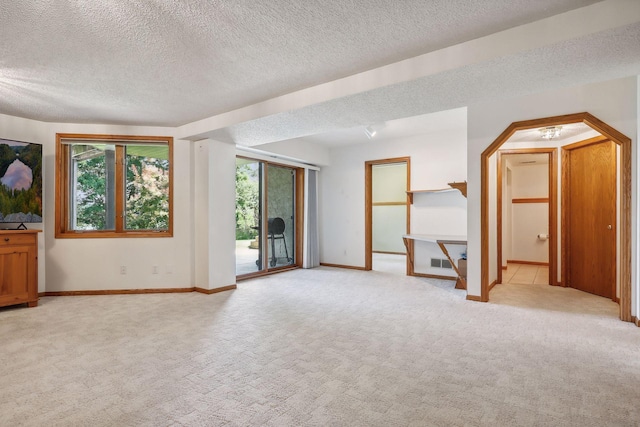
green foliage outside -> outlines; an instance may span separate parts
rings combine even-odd
[[[41,146],[31,144],[24,146],[9,146],[4,144],[0,144],[0,176],[4,176],[9,166],[17,159],[18,159],[32,170],[33,180],[31,187],[26,190],[12,190],[3,185],[0,185],[0,205],[3,208],[2,215],[5,216],[11,213],[31,213],[42,217],[42,161]]]
[[[168,160],[126,155],[125,228],[129,230],[168,230],[169,214],[169,164]],[[115,215],[115,212],[107,213],[107,180],[105,155],[77,162],[76,217],[76,229],[95,230],[104,230],[107,226],[107,214]]]
[[[128,155],[127,160],[126,203],[125,228],[131,230],[167,230],[169,223],[169,164],[168,160],[157,159]]]
[[[77,167],[76,208],[76,229],[81,230],[102,230],[106,229],[107,216],[106,203],[106,175],[105,156],[101,156],[78,162]]]
[[[250,240],[255,238],[258,234],[258,230],[251,228],[258,225],[259,209],[259,187],[258,172],[256,168],[251,168],[250,164],[238,164],[236,167],[236,240]]]

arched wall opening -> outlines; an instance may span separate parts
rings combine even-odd
[[[489,180],[490,158],[516,131],[552,126],[582,122],[608,138],[620,147],[620,175],[619,179],[620,197],[620,245],[619,249],[620,265],[620,319],[624,321],[632,321],[631,308],[631,156],[631,139],[587,112],[516,122],[507,127],[481,154],[481,290],[480,301],[485,302],[489,301],[490,225],[489,211],[490,203]]]

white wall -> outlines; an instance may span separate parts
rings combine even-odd
[[[365,177],[364,166],[365,161],[407,156],[411,157],[411,189],[446,188],[448,182],[465,180],[466,138],[465,123],[461,123],[460,128],[449,131],[390,141],[375,141],[375,137],[370,143],[331,149],[330,154],[330,164],[322,169],[320,180],[320,222],[321,262],[326,263],[363,267],[365,262],[364,233],[365,204],[364,191],[364,183]],[[420,200],[411,207],[411,232],[420,233],[442,229],[440,233],[465,234],[466,212],[466,202],[463,197],[451,194],[458,198],[454,207],[439,204],[432,210],[420,206]],[[416,258],[421,257],[416,248]]]
[[[512,172],[513,198],[544,198],[548,197],[548,164],[518,165],[514,164],[511,166]]]
[[[414,194],[414,202],[411,208],[411,234],[419,234],[466,235],[466,225],[467,205],[466,198],[458,191],[433,193]],[[433,268],[430,264],[430,258],[447,259],[436,243],[420,242],[415,242],[414,271],[418,273],[456,277],[455,271],[451,269]],[[459,245],[449,245],[447,250],[454,261],[460,258],[466,247]],[[460,182],[463,179],[455,179]]]
[[[544,263],[548,263],[549,245],[548,240],[538,238],[539,234],[548,235],[548,203],[533,203],[531,204],[515,204],[512,206],[513,210],[512,225],[513,229],[512,238],[512,253],[508,260]]]
[[[109,290],[155,288],[177,288],[193,286],[191,262],[192,254],[191,220],[192,216],[190,181],[190,142],[174,140],[173,188],[174,192],[174,238],[64,239],[54,239],[55,191],[55,133],[73,133],[174,136],[174,128],[42,123],[9,116],[0,116],[0,137],[43,144],[43,175],[44,232],[40,235],[39,278],[39,291]],[[127,275],[120,275],[120,265],[127,265]],[[153,265],[159,266],[160,274],[152,274]]]
[[[469,240],[468,287],[468,295],[480,296],[480,210],[480,186],[481,178],[480,155],[512,122],[586,111],[633,139],[634,151],[637,142],[638,106],[638,77],[632,77],[582,86],[567,88],[516,98],[492,101],[468,107],[468,236]],[[638,189],[637,176],[638,154],[636,149],[632,167],[634,179],[632,189],[632,258],[637,260],[637,195]],[[635,295],[638,284],[636,267],[633,268],[632,286]],[[490,252],[490,265],[496,265],[495,247]],[[495,223],[491,223],[489,228],[490,236],[495,233]],[[489,282],[496,278],[495,272],[490,271]],[[637,314],[637,304],[633,311]]]
[[[406,203],[402,205],[387,205],[373,206],[372,213],[372,251],[395,252],[405,253],[402,235],[406,234],[406,223],[407,209],[406,205],[407,195],[407,165],[404,163],[394,164],[373,165],[372,170],[372,203],[391,202],[397,202]]]
[[[502,267],[507,267],[507,259],[512,259],[511,252],[512,254],[512,206],[511,202],[512,198],[511,170],[505,162],[503,165],[502,178],[503,176],[502,187],[503,200],[502,207],[503,228],[502,232],[503,234],[502,245]]]
[[[257,145],[251,148],[253,148],[285,156],[299,162],[308,163],[319,166],[327,165],[330,161],[329,148],[323,145],[305,141],[302,137],[294,140],[281,141],[265,144]]]
[[[407,210],[406,206],[373,206],[372,211],[372,250],[375,252],[385,252],[404,253],[406,250],[403,242],[402,237],[406,232],[406,220]]]
[[[235,145],[213,140],[203,140],[193,143],[192,152],[193,158],[191,175],[193,176],[193,218],[188,221],[193,233],[193,257],[194,283],[196,287],[209,290],[234,285],[236,276],[235,267],[235,180],[236,152]]]
[[[512,250],[508,259],[513,260],[535,262],[548,262],[549,245],[548,240],[541,240],[536,237],[540,234],[548,234],[548,215],[549,203],[517,203],[511,205],[511,231],[510,236],[512,240],[511,245]],[[524,165],[512,164],[511,169],[511,198],[548,198],[548,164]],[[503,203],[511,203],[511,199],[504,198]],[[505,264],[506,258],[501,263]]]

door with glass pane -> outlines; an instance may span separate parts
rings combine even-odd
[[[292,265],[294,261],[295,215],[295,169],[268,164],[267,169],[267,190],[266,194],[267,204],[267,251],[268,264],[270,268]]]
[[[295,232],[296,212],[296,169],[237,156],[236,163],[236,276],[254,275],[295,264],[296,238]]]

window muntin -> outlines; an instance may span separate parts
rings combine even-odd
[[[59,196],[56,201],[56,237],[156,237],[172,235],[172,181],[172,137],[143,137],[76,135],[57,134],[57,162],[56,189]]]

